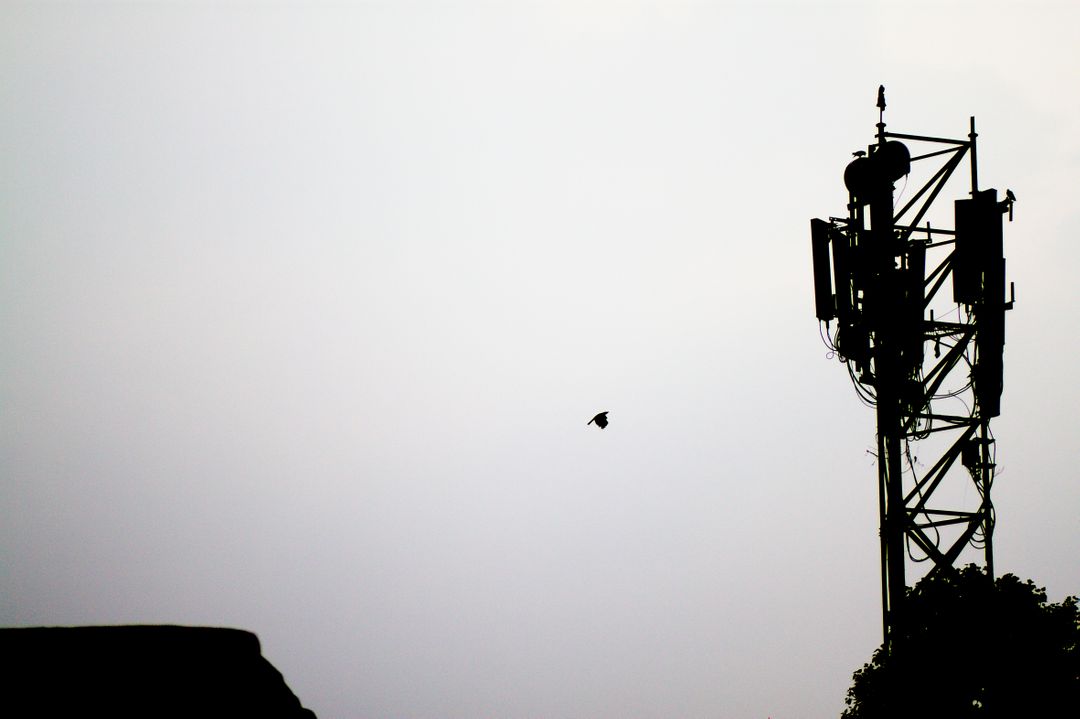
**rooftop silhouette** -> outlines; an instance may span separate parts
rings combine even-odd
[[[255,716],[278,719],[314,719],[314,713],[304,708],[286,684],[281,673],[262,656],[258,638],[250,632],[224,628],[143,625],[21,628],[0,629],[0,644],[7,705],[34,716],[189,717]]]

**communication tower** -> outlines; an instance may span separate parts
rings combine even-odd
[[[879,90],[876,141],[847,166],[843,178],[849,194],[847,216],[811,220],[816,312],[831,350],[846,366],[859,396],[876,410],[883,629],[887,647],[903,614],[907,561],[929,563],[928,575],[952,567],[967,546],[983,552],[987,572],[993,577],[993,533],[995,518],[991,495],[995,469],[995,444],[989,420],[999,414],[1003,379],[1004,313],[1013,306],[1013,287],[1006,300],[1003,215],[1011,221],[1015,197],[1010,190],[1000,199],[996,190],[978,188],[975,119],[965,140],[886,132],[884,87]],[[970,169],[970,191],[953,203],[952,228],[930,226],[935,202],[965,160]],[[904,179],[900,198],[894,186]],[[907,186],[917,176],[918,189]],[[951,295],[944,287],[951,278]]]

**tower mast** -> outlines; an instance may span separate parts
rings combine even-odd
[[[930,562],[929,575],[952,567],[966,546],[981,548],[988,573],[993,574],[992,537],[995,516],[990,498],[995,464],[990,419],[1000,413],[1005,311],[1014,305],[1005,296],[1002,214],[1012,216],[1013,194],[999,202],[996,189],[978,190],[974,118],[967,139],[961,140],[888,132],[884,120],[885,98],[883,86],[878,93],[879,120],[874,144],[848,165],[843,176],[849,194],[848,217],[811,220],[817,318],[829,325],[830,346],[847,366],[857,391],[876,411],[883,632],[888,647],[904,619],[907,561]],[[926,216],[952,176],[967,157],[972,177],[968,197],[954,201],[954,229],[932,228]],[[895,182],[910,175],[915,164],[929,177],[902,207],[896,204]],[[947,490],[964,473],[977,491],[978,505],[966,504]],[[926,469],[915,457],[914,448],[937,459]],[[951,276],[952,300],[941,290]],[[913,157],[906,143],[927,149]]]

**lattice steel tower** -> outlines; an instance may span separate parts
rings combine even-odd
[[[1012,287],[1006,302],[1003,214],[1011,219],[1015,197],[1010,190],[1000,201],[995,189],[979,190],[974,117],[966,139],[948,139],[886,132],[884,88],[878,92],[879,119],[875,143],[848,165],[843,176],[849,195],[848,216],[811,220],[816,313],[825,326],[826,342],[846,366],[861,398],[876,409],[883,623],[886,646],[903,614],[906,560],[931,563],[929,574],[951,567],[969,544],[984,552],[987,571],[993,577],[994,510],[990,497],[995,467],[995,443],[988,423],[999,414],[1003,371],[1004,313],[1014,305]],[[953,203],[953,229],[931,226],[933,204],[965,159],[970,167],[970,192]],[[905,200],[909,179],[916,176],[921,186]],[[905,142],[926,150],[913,157]],[[899,199],[894,185],[904,179]],[[951,277],[952,294],[942,290]]]

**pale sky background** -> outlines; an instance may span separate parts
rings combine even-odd
[[[977,116],[981,186],[1014,189],[1019,199],[1005,246],[1018,306],[1008,315],[1002,416],[992,423],[998,442],[996,567],[1046,587],[1054,602],[1080,590],[1077,454],[1080,187],[1080,4],[1073,2],[473,2],[0,3],[0,625],[174,623],[249,628],[302,701],[324,719],[835,718],[854,672],[881,641],[873,412],[860,404],[842,366],[826,357],[813,307],[809,218],[844,214],[843,171],[853,152],[873,141],[877,85],[886,84],[889,130],[962,138]],[[611,410],[607,431],[584,425],[598,410]]]

